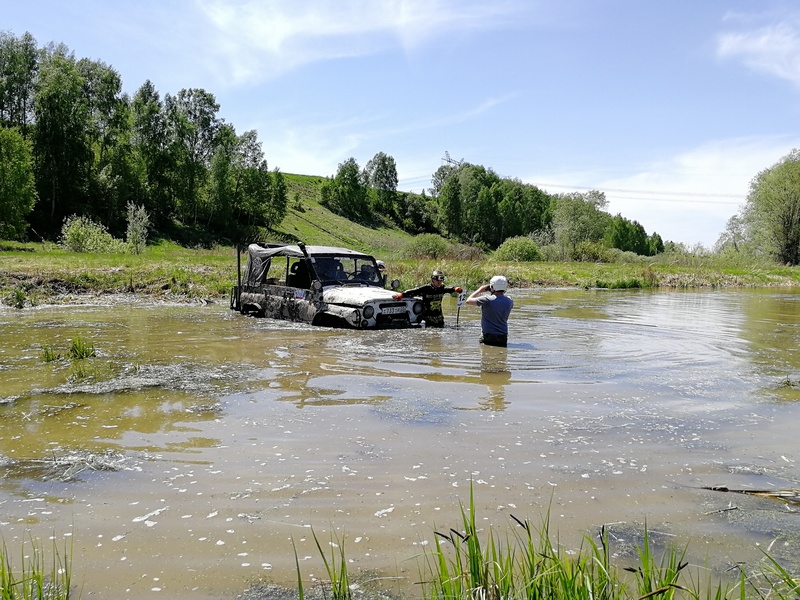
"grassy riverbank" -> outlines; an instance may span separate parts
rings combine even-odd
[[[88,296],[131,294],[157,300],[176,301],[225,301],[236,278],[236,254],[234,248],[190,249],[166,242],[146,247],[144,254],[80,254],[68,252],[53,244],[31,244],[3,243],[0,248],[0,301],[9,306],[23,307],[41,304],[75,302]],[[426,280],[434,267],[444,270],[450,282],[472,290],[498,272],[507,274],[513,287],[638,288],[692,289],[697,288],[800,286],[800,269],[766,264],[727,264],[711,258],[656,259],[647,263],[497,263],[488,258],[476,261],[442,260],[411,260],[402,257],[402,250],[372,249],[377,256],[386,260],[390,277],[401,279],[400,288],[412,287]]]

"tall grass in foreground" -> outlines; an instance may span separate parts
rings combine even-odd
[[[330,541],[331,555],[329,560],[316,534],[312,528],[312,534],[316,545],[324,564],[328,577],[324,591],[324,597],[327,598],[327,592],[331,593],[331,600],[351,600],[352,594],[344,549],[344,538],[340,541],[332,532]],[[305,594],[296,548],[292,538],[292,545],[294,550],[297,573],[298,589],[298,600],[304,600]]]
[[[476,526],[474,501],[471,489],[469,507],[461,509],[461,531],[451,529],[445,533],[437,531],[434,551],[424,553],[420,571],[424,600],[507,600],[517,598],[529,600],[618,600],[654,598],[663,599],[683,598],[715,600],[757,598],[798,599],[800,582],[770,557],[767,569],[749,576],[741,569],[738,578],[732,578],[726,582],[717,580],[705,569],[689,565],[685,559],[687,550],[667,549],[659,559],[654,555],[646,525],[643,543],[638,552],[638,566],[620,567],[611,564],[608,534],[603,527],[598,543],[586,537],[587,546],[570,555],[556,542],[551,542],[548,513],[537,535],[528,523],[511,515],[517,526],[513,535],[502,538],[490,529],[481,541],[481,533]]]
[[[0,548],[0,599],[5,600],[68,600],[74,597],[71,592],[72,575],[71,554],[65,547],[63,554],[59,553],[54,541],[51,564],[48,569],[43,550],[31,541],[32,549],[30,555],[26,557],[23,552],[21,567],[15,571],[9,554],[4,542]]]
[[[667,548],[659,558],[655,555],[646,525],[642,544],[632,566],[612,565],[608,531],[602,527],[598,543],[586,536],[586,545],[571,553],[563,549],[558,541],[551,541],[548,510],[539,532],[534,531],[529,522],[510,515],[515,524],[513,533],[501,537],[490,529],[484,533],[477,528],[473,492],[471,488],[468,508],[461,507],[461,530],[435,531],[435,548],[418,556],[422,600],[633,600],[685,598],[695,600],[739,600],[756,599],[797,600],[800,596],[800,581],[765,552],[766,566],[748,573],[740,566],[737,575],[722,581],[704,567],[688,564],[685,549]],[[325,566],[329,580],[322,583],[322,597],[334,600],[352,600],[352,594],[343,545],[332,536],[330,559],[314,533],[314,539]],[[305,598],[297,551],[292,540],[295,555],[299,600]]]

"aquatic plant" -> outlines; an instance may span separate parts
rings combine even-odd
[[[19,569],[15,570],[5,543],[0,546],[0,597],[4,600],[68,600],[73,597],[71,591],[72,570],[71,549],[64,548],[63,555],[59,551],[54,541],[51,564],[48,568],[42,549],[31,540],[32,550],[23,561]]]
[[[82,381],[94,376],[95,372],[93,368],[87,366],[81,362],[73,364],[72,368],[71,373],[68,379],[71,382],[77,382]]]
[[[70,358],[80,360],[96,356],[96,351],[93,343],[86,341],[79,337],[76,337],[71,340],[68,353]]]
[[[549,528],[549,509],[538,534],[533,530],[529,522],[510,515],[517,526],[514,536],[502,539],[490,529],[482,542],[477,526],[473,493],[470,488],[469,507],[461,509],[461,530],[437,531],[434,552],[425,552],[420,574],[426,600],[444,600],[465,599],[500,600],[510,598],[561,600],[620,600],[628,598],[674,598],[677,592],[688,598],[727,598],[737,586],[737,595],[744,600],[749,589],[762,598],[762,591],[751,585],[746,588],[743,577],[732,587],[693,575],[685,558],[686,550],[667,549],[658,561],[654,555],[650,539],[645,525],[644,542],[639,549],[637,566],[617,568],[611,565],[608,532],[601,527],[598,543],[588,537],[584,538],[588,548],[583,546],[576,552],[567,553],[558,542],[552,543]],[[781,587],[788,590],[793,579],[774,562]],[[773,590],[777,582],[773,581],[762,587]]]
[[[628,279],[622,279],[611,281],[595,280],[594,285],[589,284],[585,286],[587,289],[593,287],[603,289],[640,289],[647,286],[638,279],[636,278],[632,278]]]
[[[26,296],[25,291],[20,287],[18,287],[13,290],[11,297],[11,305],[16,308],[21,309],[25,307]]]
[[[62,358],[61,354],[57,352],[54,346],[50,345],[46,345],[42,347],[41,355],[43,362],[52,362],[58,360]]]
[[[312,535],[324,564],[328,577],[323,595],[327,599],[327,592],[331,592],[331,600],[352,600],[352,593],[344,547],[344,537],[341,541],[332,532],[330,543],[331,555],[329,560],[316,534],[312,529]],[[292,545],[295,558],[299,600],[304,600],[305,594],[296,546],[292,537]]]

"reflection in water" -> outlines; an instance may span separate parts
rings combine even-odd
[[[506,406],[505,387],[511,380],[511,373],[508,368],[508,348],[488,347],[481,345],[481,381],[488,386],[488,397],[484,402],[479,402],[479,406],[492,410],[504,410]]]
[[[774,550],[789,558],[799,545],[790,513],[759,498],[735,498],[739,511],[719,511],[732,500],[701,486],[762,487],[800,486],[794,437],[799,418],[800,358],[794,351],[800,341],[800,294],[785,290],[650,293],[570,290],[516,292],[508,349],[480,346],[478,314],[464,312],[457,328],[352,332],[240,316],[221,306],[92,306],[0,311],[0,521],[6,542],[71,534],[79,550],[73,565],[85,579],[84,593],[105,597],[145,598],[157,587],[171,598],[236,597],[248,580],[264,574],[291,585],[295,574],[290,538],[296,540],[300,557],[318,555],[307,527],[324,534],[330,526],[348,534],[347,556],[357,568],[393,569],[409,589],[415,577],[405,560],[430,546],[434,524],[457,525],[458,507],[471,483],[486,526],[507,528],[507,512],[534,520],[550,507],[562,543],[579,545],[583,536],[605,522],[632,533],[645,522],[670,535],[699,542],[712,567],[761,558],[754,544],[768,536]],[[77,336],[94,343],[99,356],[81,361],[64,358],[69,341]],[[63,357],[45,363],[45,346]],[[45,462],[67,466],[69,479]]]

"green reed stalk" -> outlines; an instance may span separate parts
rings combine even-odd
[[[72,338],[69,349],[69,357],[79,360],[97,356],[96,355],[94,344],[86,341],[79,337],[77,337],[73,339]]]
[[[297,580],[298,590],[298,600],[304,600],[305,597],[304,592],[304,588],[299,564],[299,560],[297,552],[295,543],[293,537],[291,539],[295,559],[296,567]]]
[[[5,543],[0,546],[0,600],[68,600],[72,597],[71,592],[72,576],[71,552],[65,548],[63,557],[59,552],[54,541],[52,565],[49,570],[49,577],[44,555],[40,548],[33,541],[31,556],[26,559],[23,552],[23,556],[19,572],[14,571]]]
[[[331,557],[329,562],[316,534],[312,529],[312,534],[323,561],[330,583],[332,596],[332,600],[351,600],[352,595],[344,548],[344,536],[341,541],[331,531]],[[337,557],[337,548],[338,550],[338,560]]]
[[[43,362],[51,362],[56,361],[61,359],[61,355],[55,351],[54,346],[50,345],[46,345],[42,348],[41,355]]]

